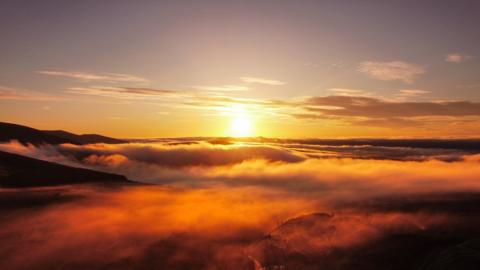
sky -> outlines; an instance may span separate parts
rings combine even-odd
[[[480,2],[476,1],[39,1],[7,1],[0,2],[0,121],[18,123],[41,129],[62,129],[79,133],[96,133],[123,138],[213,136],[256,136],[292,138],[391,137],[478,137],[480,133],[480,27]]]

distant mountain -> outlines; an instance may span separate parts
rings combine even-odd
[[[53,144],[70,143],[72,142],[63,138],[46,133],[39,130],[24,126],[15,124],[8,123],[4,123],[0,122],[0,141],[5,141],[16,140],[22,143],[26,143],[39,144],[44,143]]]
[[[112,144],[117,143],[123,143],[124,141],[95,134],[89,134],[79,135],[60,130],[48,131],[43,131],[25,126],[9,123],[0,122],[0,142],[7,141],[16,140],[24,144],[29,143],[37,145],[40,144],[53,144],[70,143],[79,145],[93,143],[108,143]]]
[[[71,167],[14,154],[0,151],[0,187],[22,187],[49,186],[73,184],[84,183],[131,183],[125,176],[101,172],[87,169]]]
[[[85,134],[79,135],[65,131],[61,130],[44,130],[43,132],[48,134],[74,142],[81,144],[104,143],[112,144],[125,143],[125,141],[100,135],[96,134]]]

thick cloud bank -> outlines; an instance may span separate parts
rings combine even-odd
[[[52,188],[0,189],[0,240],[0,269],[320,269],[439,269],[438,264],[453,269],[473,269],[480,257],[477,243],[480,238],[480,165],[480,156],[474,151],[450,148],[391,147],[374,145],[348,145],[338,146],[293,142],[249,142],[222,144],[193,141],[163,141],[147,143],[41,146],[35,147],[14,142],[0,145],[0,151],[8,151],[74,166],[90,168],[127,175],[130,179],[159,185],[107,188],[74,185]]]
[[[168,184],[190,188],[195,187],[207,187],[216,185],[235,186],[259,186],[271,189],[279,189],[294,193],[298,192],[312,194],[336,192],[336,196],[353,192],[358,196],[370,193],[452,191],[476,190],[480,185],[477,179],[480,174],[480,154],[462,149],[426,148],[398,146],[394,147],[367,145],[321,145],[309,143],[247,142],[224,144],[214,144],[203,141],[162,141],[146,143],[72,145],[68,144],[35,146],[22,144],[15,142],[0,144],[0,151],[7,151],[77,167],[83,167],[125,175],[132,180],[157,184]]]

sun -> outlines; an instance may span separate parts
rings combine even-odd
[[[253,135],[252,126],[251,120],[246,116],[242,115],[243,116],[237,116],[233,119],[232,119],[230,131],[231,136],[236,137],[246,137],[251,136]]]

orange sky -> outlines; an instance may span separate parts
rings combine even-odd
[[[352,3],[348,5],[334,2],[248,1],[237,3],[233,1],[132,3],[128,1],[108,2],[57,3],[55,9],[41,3],[0,3],[0,30],[4,41],[0,45],[0,121],[18,123],[41,129],[62,129],[78,133],[99,133],[116,137],[262,136],[271,137],[473,137],[480,135],[480,104],[478,72],[480,68],[480,35],[478,28],[478,3],[448,4],[443,9],[429,3]]]

